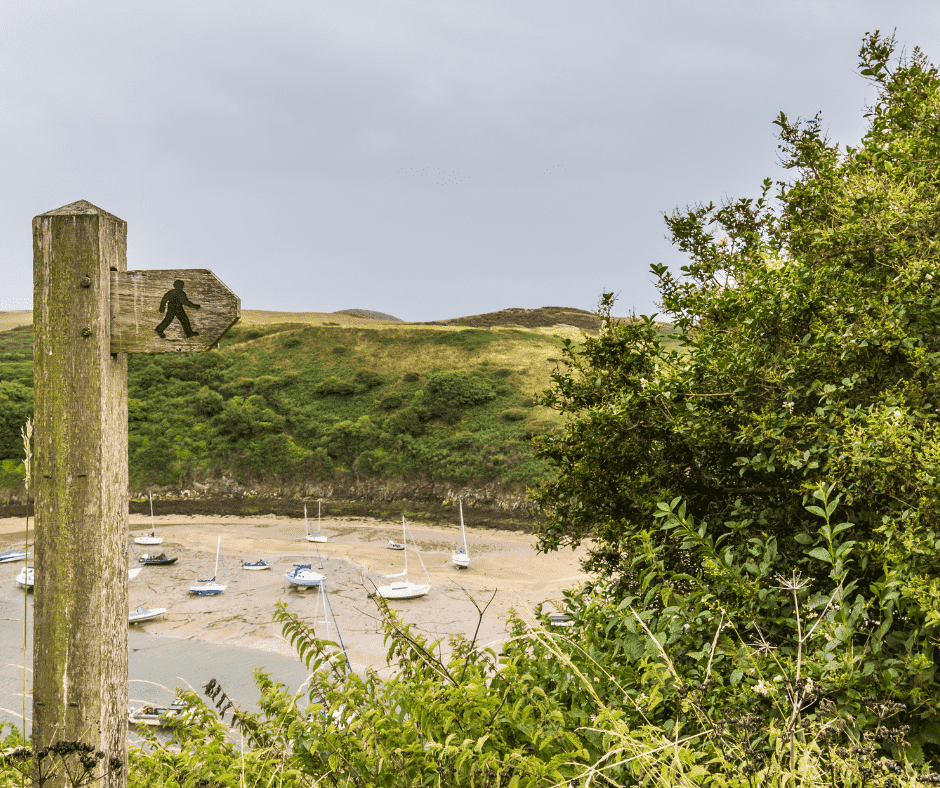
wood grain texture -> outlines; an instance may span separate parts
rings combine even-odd
[[[111,272],[111,352],[142,353],[184,352],[208,350],[215,346],[223,334],[240,318],[240,299],[208,269],[165,269],[119,272]],[[174,286],[177,281],[183,283],[178,287]]]
[[[127,355],[110,353],[110,269],[126,269],[126,222],[83,201],[33,218],[34,288],[34,381],[35,413],[33,485],[36,517],[33,657],[33,745],[38,749],[60,740],[81,740],[127,763],[127,560],[125,556],[128,503],[127,454],[128,450]],[[126,788],[126,768],[101,783],[109,788]]]

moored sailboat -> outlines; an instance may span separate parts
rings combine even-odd
[[[190,593],[202,596],[213,595],[217,595],[223,593],[226,589],[224,558],[222,558],[222,562],[223,582],[216,582],[218,577],[219,563],[221,552],[221,537],[218,538],[215,568],[214,574],[212,578],[205,580],[198,580],[196,584],[189,588]]]
[[[463,538],[463,547],[455,547],[452,557],[452,561],[457,568],[464,569],[468,568],[470,560],[467,546],[464,520],[462,512],[462,499],[460,502],[460,515],[461,527]]]
[[[426,595],[431,589],[430,579],[415,543],[415,549],[428,580],[427,584],[418,584],[410,582],[408,578],[408,557],[405,519],[403,515],[402,519],[403,531],[403,543],[405,558],[405,567],[403,572],[393,575],[387,575],[387,579],[403,577],[403,580],[397,580],[388,585],[377,587],[375,593],[386,599],[406,599],[415,598]]]
[[[155,536],[153,507],[152,502],[152,494],[148,492],[148,496],[150,501],[151,525],[152,529],[150,533],[135,538],[133,542],[143,545],[157,545],[162,544],[164,538]]]
[[[307,514],[307,508],[305,503],[304,509],[306,533],[306,538],[308,542],[326,543],[328,539],[326,536],[321,535],[320,527],[321,519],[321,503],[318,501],[318,529],[315,531],[311,531],[309,525]]]

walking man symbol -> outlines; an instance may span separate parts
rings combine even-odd
[[[187,306],[196,309],[201,309],[200,305],[189,301],[183,289],[185,282],[181,280],[175,280],[174,289],[170,290],[163,296],[159,310],[162,314],[166,310],[166,315],[161,323],[154,329],[161,338],[165,338],[165,330],[174,319],[178,319],[187,338],[198,335],[199,331],[192,331],[189,319],[183,307]]]

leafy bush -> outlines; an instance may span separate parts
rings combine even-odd
[[[33,415],[33,389],[14,381],[0,380],[0,460],[18,458],[22,456],[23,447],[20,435],[20,429],[27,419]]]
[[[334,377],[331,377],[316,386],[314,390],[318,396],[334,396],[347,397],[359,393],[359,389],[354,383]]]
[[[371,370],[363,369],[356,372],[353,378],[354,382],[363,390],[367,391],[379,386],[385,382],[385,378],[381,375]]]
[[[425,386],[425,402],[431,407],[450,409],[479,405],[494,400],[496,395],[486,378],[467,370],[431,372]]]

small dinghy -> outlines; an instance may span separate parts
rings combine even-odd
[[[312,564],[294,564],[294,571],[285,574],[285,579],[292,584],[301,587],[315,587],[320,585],[325,579],[324,575],[318,573],[312,570]]]
[[[26,551],[12,549],[4,552],[0,553],[0,563],[7,563],[20,561],[25,559],[27,554]]]
[[[139,564],[144,565],[170,565],[175,563],[179,557],[168,557],[165,552],[157,553],[147,553],[137,554],[132,543],[131,548]]]
[[[149,534],[145,534],[134,539],[134,543],[142,545],[157,545],[162,544],[164,538],[155,536],[154,525],[154,519],[152,501],[152,496],[148,493],[150,500],[150,504],[151,522],[152,530]]]
[[[569,627],[574,626],[574,621],[567,613],[559,612],[554,612],[549,614],[549,623],[553,626]]]
[[[399,543],[392,540],[388,540],[387,549],[396,550],[404,550],[406,546],[402,543]]]
[[[174,702],[168,707],[151,704],[146,704],[138,708],[129,707],[128,723],[134,725],[145,725],[159,727],[170,726],[180,721],[182,714],[187,709],[186,705],[180,702]]]
[[[243,570],[266,570],[271,568],[271,564],[264,559],[260,559],[255,562],[243,562],[242,567]]]
[[[129,622],[131,624],[156,618],[168,612],[166,608],[161,608],[147,609],[142,606],[135,610],[129,612]]]
[[[178,556],[170,557],[165,554],[165,552],[161,552],[160,555],[143,553],[138,558],[139,563],[146,565],[170,565],[178,561]]]

